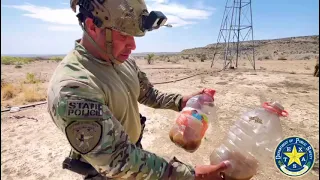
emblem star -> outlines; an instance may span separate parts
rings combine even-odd
[[[293,162],[294,164],[294,162],[301,166],[300,158],[304,155],[305,155],[304,151],[303,153],[298,153],[295,144],[292,151],[292,152],[283,153],[286,155],[286,156],[290,158],[288,164],[289,167]]]
[[[79,147],[80,147],[84,144],[85,140],[91,139],[93,136],[85,136],[83,132],[82,132],[80,136],[81,137],[76,139],[79,141],[80,141]],[[89,142],[87,141],[86,143],[89,148]]]

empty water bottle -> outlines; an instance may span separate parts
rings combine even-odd
[[[214,118],[214,98],[215,90],[209,89],[205,89],[203,94],[197,95],[189,99],[186,104],[186,108],[183,108],[176,121],[176,122],[171,129],[169,134],[171,141],[175,143],[175,144],[189,152],[193,152],[197,150],[201,143],[203,137],[208,127],[208,123]]]
[[[250,180],[257,172],[259,167],[264,163],[271,159],[275,149],[279,142],[283,139],[283,134],[280,119],[281,116],[285,117],[289,114],[284,109],[282,105],[277,102],[268,103],[266,102],[260,107],[244,113],[235,123],[230,129],[223,143],[216,149],[212,153],[210,157],[210,164],[217,164],[222,161],[226,160],[230,160],[232,167],[225,172],[225,180]]]

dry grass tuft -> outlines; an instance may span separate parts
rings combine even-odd
[[[25,84],[21,83],[17,84],[7,83],[2,86],[1,91],[1,102],[9,105],[14,104],[20,105],[29,103],[34,102],[42,101],[46,100],[46,90],[40,83],[32,84]]]
[[[46,100],[46,95],[43,90],[42,90],[37,86],[31,86],[27,87],[24,87],[22,91],[24,98],[25,101],[28,102],[34,102]]]
[[[17,91],[16,87],[12,84],[5,84],[1,89],[1,98],[2,100],[6,100],[11,99],[16,96],[17,92]]]

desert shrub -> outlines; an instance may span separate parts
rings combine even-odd
[[[183,58],[181,59],[189,59],[189,55],[185,55],[181,57]]]
[[[38,60],[47,60],[49,58],[41,57],[36,57],[33,59]]]
[[[147,59],[147,63],[150,64],[151,64],[155,55],[153,54],[148,54],[146,58]]]
[[[50,57],[49,60],[52,60],[58,62],[63,60],[63,57]]]
[[[178,64],[179,62],[180,61],[176,59],[174,60],[169,61],[174,64]]]
[[[22,65],[21,64],[17,64],[16,66],[15,64],[15,68],[22,68]]]
[[[263,58],[268,60],[272,58],[269,56],[266,56]]]
[[[37,87],[31,86],[29,87],[27,87],[23,88],[23,95],[26,102],[34,102],[46,100],[46,94]]]
[[[268,60],[272,59],[270,55],[264,55],[262,56],[261,56],[257,59],[260,60]]]
[[[2,100],[7,100],[13,98],[16,94],[16,90],[14,86],[15,85],[8,83],[10,84],[5,84],[1,89],[1,96]]]
[[[207,58],[208,57],[204,54],[202,54],[200,58],[201,62],[204,62]]]
[[[28,73],[27,72],[26,79],[25,83],[29,83],[33,84],[41,82],[40,81],[40,79],[37,79],[34,73]]]

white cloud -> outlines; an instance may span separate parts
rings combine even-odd
[[[29,17],[42,20],[43,21],[55,24],[66,25],[73,25],[78,24],[78,22],[74,12],[69,8],[58,9],[54,9],[42,6],[36,6],[28,3],[24,5],[7,5],[3,7],[6,7],[13,8],[25,11],[28,13],[22,15]]]
[[[193,7],[187,7],[184,5],[176,3],[172,3],[167,0],[147,0],[146,2],[149,11],[156,10],[161,11],[167,16],[168,20],[167,24],[172,24],[174,28],[175,27],[179,27],[187,25],[195,24],[200,20],[208,19],[212,14],[215,9],[211,7],[207,6],[205,6],[203,2],[201,0],[196,2]]]
[[[147,7],[150,11],[153,10],[161,10],[164,14],[173,15],[183,19],[207,19],[210,15],[211,17],[212,12],[204,10],[188,8],[182,5],[174,3],[168,4],[157,4],[157,3]]]
[[[198,8],[187,7],[181,4],[168,2],[170,0],[146,0],[147,5],[149,11],[155,10],[162,11],[166,15],[168,19],[167,23],[173,25],[173,27],[179,27],[183,26],[196,24],[200,20],[208,19],[212,14],[214,9],[209,7],[205,7],[201,0],[193,6]],[[73,31],[77,28],[81,28],[79,27],[69,26],[72,25],[78,25],[78,21],[75,13],[69,8],[60,8],[56,9],[43,6],[38,6],[28,3],[27,3],[23,5],[2,5],[2,7],[14,8],[27,12],[23,16],[29,17],[42,20],[42,21],[51,23],[52,25],[49,26],[49,30],[58,31]]]
[[[174,27],[180,27],[182,26],[195,24],[197,23],[193,21],[187,21],[182,19],[177,16],[171,15],[166,15],[168,19],[168,24],[170,24]]]
[[[197,0],[193,5],[194,8],[199,9],[210,11],[215,11],[215,8],[210,6],[205,5],[203,1],[201,0]]]

